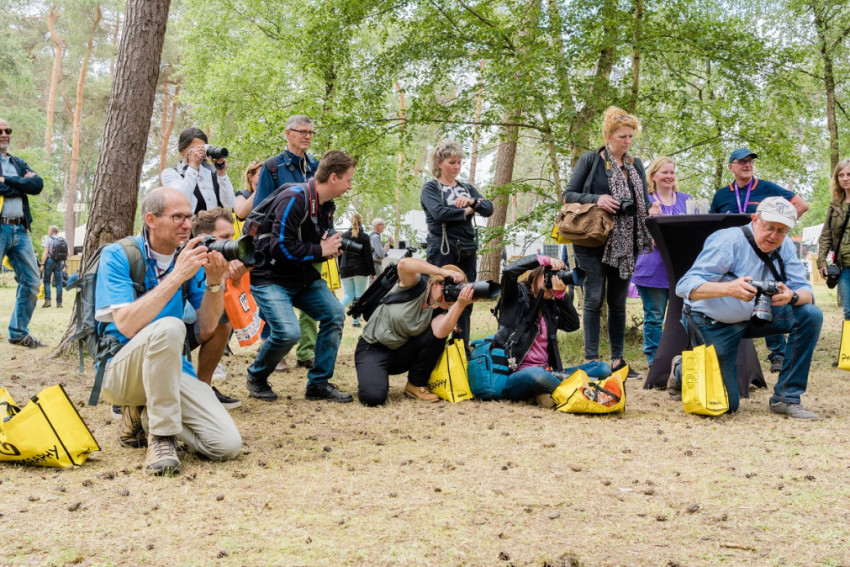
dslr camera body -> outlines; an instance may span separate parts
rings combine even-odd
[[[772,296],[780,292],[776,282],[771,280],[753,280],[749,282],[757,290],[753,312],[751,317],[751,321],[758,325],[763,325],[772,322]]]
[[[637,213],[636,205],[633,199],[624,199],[620,201],[619,208],[617,212],[617,215],[634,217]]]
[[[548,267],[544,271],[544,289],[553,289],[552,281],[555,276],[562,281],[565,285],[569,285],[582,286],[586,278],[586,271],[578,267],[571,270],[568,269],[555,271]]]
[[[235,241],[231,240],[221,241],[210,235],[203,235],[202,239],[198,242],[196,246],[205,246],[208,250],[220,252],[227,262],[234,260],[240,260],[245,266],[252,267],[262,266],[265,261],[264,255],[255,249],[253,236],[247,235],[241,237]],[[185,246],[185,242],[177,248],[175,254],[179,254]]]
[[[206,156],[215,162],[213,164],[216,169],[222,169],[226,166],[216,163],[216,160],[229,157],[229,153],[228,149],[223,147],[218,147],[207,144],[206,143],[205,148]]]
[[[826,284],[829,289],[834,289],[837,285],[839,277],[841,273],[841,269],[838,265],[834,264],[827,265],[827,271]]]
[[[339,249],[346,253],[356,254],[362,256],[364,253],[364,246],[360,243],[352,239],[342,238],[342,242]],[[339,231],[333,230],[328,230],[328,236],[332,236],[332,235],[337,233]]]
[[[473,299],[491,299],[497,297],[501,294],[501,285],[491,280],[456,284],[451,276],[444,279],[443,294],[443,299],[449,303],[456,302],[460,293],[465,287],[469,285],[473,286]]]

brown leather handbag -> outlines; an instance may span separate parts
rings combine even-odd
[[[591,247],[598,247],[605,243],[614,226],[613,215],[593,203],[567,203],[562,206],[556,218],[555,223],[561,238],[567,240],[576,245]]]

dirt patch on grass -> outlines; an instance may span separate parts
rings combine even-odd
[[[611,417],[571,416],[523,404],[470,402],[426,405],[402,397],[404,378],[392,379],[389,403],[380,409],[304,401],[305,370],[276,374],[270,379],[282,399],[270,404],[248,398],[243,384],[253,350],[241,349],[226,361],[229,377],[220,390],[243,400],[243,407],[231,413],[245,440],[241,456],[230,463],[212,463],[189,456],[175,478],[150,478],[141,470],[145,451],[120,448],[107,404],[85,407],[93,373],[77,374],[75,360],[45,360],[45,352],[0,345],[1,381],[21,403],[47,385],[62,382],[103,448],[81,468],[65,470],[0,466],[5,503],[0,513],[6,564],[39,565],[85,564],[276,565],[352,564],[375,565],[849,565],[848,536],[848,375],[830,366],[837,353],[841,314],[825,290],[819,290],[827,318],[804,403],[823,417],[819,422],[800,422],[768,413],[769,390],[755,390],[736,415],[712,419],[689,416],[663,392],[642,390],[640,383],[629,383],[626,413]],[[40,338],[56,344],[70,314],[70,297],[64,311],[38,308],[31,330]],[[345,391],[356,392],[352,350],[360,330],[346,326],[335,382]],[[475,308],[473,337],[491,333],[495,326],[485,306]],[[574,333],[563,340],[565,362],[581,362],[580,338]],[[638,344],[630,343],[626,358],[646,372]],[[1,289],[0,313],[11,313],[13,290]],[[630,313],[639,311],[639,302],[629,302]]]

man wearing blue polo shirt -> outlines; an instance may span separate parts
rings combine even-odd
[[[728,166],[734,177],[732,183],[717,190],[711,204],[710,213],[754,213],[759,204],[767,197],[781,197],[787,200],[794,206],[798,218],[809,209],[807,202],[792,192],[774,183],[754,177],[754,160],[759,156],[746,148],[739,148],[731,153]],[[775,373],[781,372],[786,342],[784,335],[774,335],[764,339],[770,351],[768,358],[771,363],[770,372]]]
[[[118,442],[127,447],[147,447],[145,471],[152,474],[173,474],[180,469],[177,444],[178,437],[192,450],[214,460],[235,459],[241,447],[241,437],[234,423],[210,386],[198,380],[191,364],[182,354],[186,331],[182,318],[185,298],[196,310],[201,330],[213,331],[223,311],[222,283],[228,265],[221,254],[196,245],[200,237],[189,240],[193,217],[189,199],[178,190],[161,187],[150,192],[142,202],[143,230],[137,240],[146,264],[145,292],[137,297],[134,291],[129,260],[120,243],[111,245],[102,250],[96,286],[96,320],[107,323],[105,331],[124,345],[107,363],[102,392],[108,402],[122,406],[122,431]],[[147,437],[143,436],[143,422],[147,424]],[[188,240],[185,246],[177,255],[178,246]]]
[[[790,202],[780,197],[769,197],[760,202],[750,225],[719,230],[709,237],[691,269],[680,279],[675,292],[684,299],[683,326],[695,325],[707,344],[715,346],[723,381],[727,391],[730,413],[738,409],[740,396],[736,374],[737,347],[742,338],[759,337],[789,333],[785,364],[780,373],[768,406],[771,412],[801,419],[817,419],[817,414],[802,408],[801,397],[806,391],[812,356],[818,341],[824,315],[814,304],[813,290],[807,280],[805,267],[797,256],[792,242],[786,237],[795,224],[797,217],[796,210]],[[770,298],[770,317],[753,317],[757,291],[752,280],[774,280],[778,289]]]

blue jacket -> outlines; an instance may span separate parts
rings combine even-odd
[[[286,150],[275,157],[278,165],[276,185],[266,165],[262,167],[256,190],[253,206],[255,209],[267,197],[273,193],[277,187],[287,183],[304,183],[315,175],[319,161],[305,153],[306,163],[306,175],[299,169],[298,156]]]
[[[5,177],[5,183],[0,183],[0,197],[21,197],[25,216],[25,227],[28,232],[30,230],[32,219],[27,195],[39,195],[43,189],[43,181],[41,177],[37,175],[27,178],[23,177],[26,173],[31,172],[36,173],[21,159],[7,154],[11,164],[15,167],[18,172],[18,176],[14,177]]]

